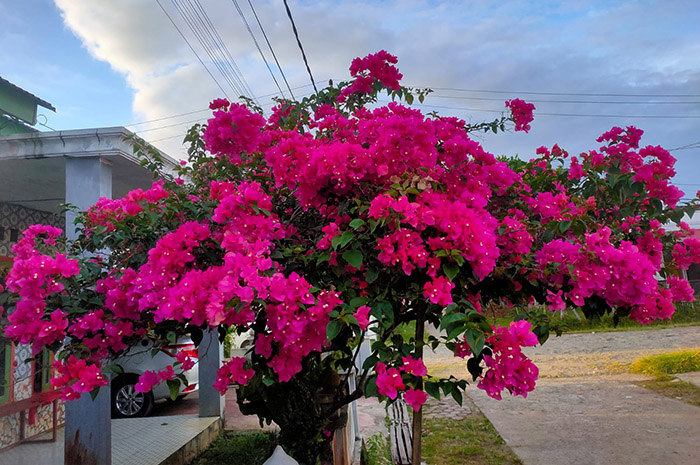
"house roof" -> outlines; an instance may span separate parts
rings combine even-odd
[[[8,86],[28,97],[34,100],[38,105],[53,111],[55,112],[56,108],[50,103],[19,87],[4,79],[0,75],[0,83]]]

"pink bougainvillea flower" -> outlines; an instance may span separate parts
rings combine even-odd
[[[404,399],[411,407],[415,412],[418,412],[423,404],[426,402],[428,396],[427,393],[419,389],[409,388],[404,394]]]
[[[361,305],[363,306],[358,307],[354,315],[357,320],[359,325],[362,330],[366,330],[369,324],[369,314],[372,308],[366,305]]]
[[[384,395],[392,399],[396,398],[399,390],[403,390],[405,387],[399,370],[395,368],[387,368],[383,373],[378,373],[376,382],[379,394]]]
[[[427,369],[422,360],[423,359],[415,359],[411,357],[407,357],[403,356],[402,359],[403,363],[400,368],[400,370],[413,375],[422,377],[427,375]]]
[[[530,128],[529,124],[534,119],[533,112],[536,107],[532,104],[516,98],[505,102],[506,105],[511,111],[512,116],[515,123],[515,131],[520,131],[529,132]]]
[[[440,276],[427,283],[424,286],[424,290],[423,295],[432,303],[444,306],[452,304],[453,302],[451,291],[455,286],[447,277]]]

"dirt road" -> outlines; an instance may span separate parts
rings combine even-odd
[[[527,353],[540,368],[540,379],[534,392],[525,398],[507,396],[501,401],[492,400],[475,387],[469,390],[470,397],[494,425],[503,438],[526,465],[558,465],[565,464],[588,465],[654,465],[658,464],[697,465],[700,461],[697,451],[697,440],[700,436],[700,409],[673,399],[664,398],[633,384],[644,377],[626,373],[627,365],[641,356],[691,348],[700,348],[700,326],[670,329],[620,332],[575,334],[551,339],[542,347],[528,349]],[[445,352],[427,353],[426,362],[434,374],[463,376],[467,373],[463,363]]]

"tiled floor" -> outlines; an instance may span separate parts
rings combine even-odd
[[[135,419],[112,419],[112,465],[159,465],[183,446],[196,437],[215,422],[217,418],[200,418],[194,414],[176,416],[139,418]],[[64,439],[64,428],[58,431],[58,440],[54,443],[25,443],[0,453],[0,465],[63,465]]]

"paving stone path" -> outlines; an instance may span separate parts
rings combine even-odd
[[[541,347],[528,349],[527,353],[541,369],[537,389],[526,398],[505,396],[502,401],[493,400],[476,388],[468,390],[469,396],[493,424],[504,439],[526,465],[558,465],[565,464],[588,465],[654,465],[658,464],[693,465],[700,463],[697,442],[700,437],[700,409],[674,399],[664,398],[633,383],[645,377],[627,373],[626,368],[633,360],[646,355],[700,347],[700,326],[655,330],[574,334],[552,339]],[[426,362],[432,372],[442,375],[466,376],[466,368],[461,360],[456,360],[444,351],[426,355]]]

